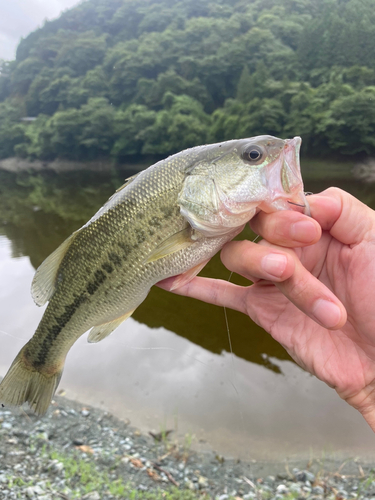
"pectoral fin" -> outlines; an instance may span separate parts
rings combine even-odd
[[[158,260],[169,255],[186,248],[195,243],[197,240],[193,238],[193,229],[189,225],[188,227],[174,234],[165,240],[152,251],[148,256],[145,262],[147,264]]]
[[[168,288],[169,292],[170,291],[174,290],[183,286],[190,282],[204,267],[209,261],[211,259],[208,259],[185,272],[181,274],[174,277],[174,280]]]
[[[124,321],[130,317],[133,313],[135,309],[134,309],[129,312],[119,317],[112,321],[93,327],[90,332],[88,338],[88,343],[96,343],[102,340],[108,336]]]
[[[43,262],[39,267],[36,272],[33,279],[31,289],[31,294],[34,301],[38,306],[44,305],[52,296],[55,290],[55,287],[58,270],[63,259],[77,232],[75,232],[67,239],[50,255]]]

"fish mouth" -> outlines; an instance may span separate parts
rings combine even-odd
[[[298,170],[300,170],[299,156],[301,147],[302,141],[301,137],[297,136],[292,139],[287,139],[285,140],[284,153],[289,156],[291,153],[293,158],[293,159],[296,163]]]
[[[288,169],[292,176],[292,183],[295,183],[295,187],[302,184],[302,179],[300,165],[300,151],[302,140],[298,135],[292,139],[285,140],[284,153],[284,157],[283,159],[284,163],[283,167]],[[310,207],[305,194],[302,190],[297,190],[299,191],[287,199],[287,202],[293,210],[301,212],[308,216],[311,216]]]
[[[311,217],[311,213],[310,206],[307,200],[305,193],[302,191],[300,191],[293,196],[293,198],[287,199],[287,203],[292,206],[290,208],[295,211],[302,213],[307,216]]]

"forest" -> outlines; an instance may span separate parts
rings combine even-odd
[[[195,145],[263,134],[285,137],[300,135],[303,140],[303,153],[310,158],[375,155],[375,0],[87,0],[30,34],[19,43],[15,61],[0,61],[0,159],[14,156],[49,161],[58,158],[81,160],[107,158],[117,163],[147,156],[164,156]]]

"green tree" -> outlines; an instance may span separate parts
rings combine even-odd
[[[146,140],[147,130],[154,125],[156,118],[156,111],[150,110],[144,105],[132,104],[124,110],[118,110],[115,117],[114,125],[114,129],[116,140],[113,146],[111,153],[117,160],[130,155],[140,155],[143,147]]]
[[[14,156],[14,149],[16,145],[25,142],[25,125],[20,121],[23,114],[20,107],[5,101],[7,102],[0,103],[0,158],[5,158]]]
[[[165,109],[161,111],[157,112],[154,124],[147,128],[144,135],[145,141],[142,150],[142,154],[165,154],[178,152],[179,150],[184,149],[207,142],[206,141],[210,122],[210,117],[205,113],[201,104],[192,98],[186,95],[176,96],[171,93],[167,93],[164,98]]]
[[[333,149],[345,154],[352,155],[358,153],[363,153],[372,154],[375,149],[375,87],[367,87],[360,91],[347,96],[342,96],[334,100],[324,118],[319,125],[319,131],[323,133],[327,137],[329,146]]]

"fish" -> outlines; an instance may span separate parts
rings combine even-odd
[[[171,289],[175,289],[189,282],[223,246],[241,232],[247,222],[260,210],[267,212],[294,209],[309,213],[308,203],[304,192],[299,160],[301,141],[299,137],[284,139],[264,135],[256,137],[194,147],[170,156],[128,179],[93,217],[59,246],[37,269],[31,287],[32,296],[37,306],[48,305],[33,336],[20,351],[0,384],[0,403],[17,407],[27,402],[33,412],[40,416],[45,414],[59,383],[68,351],[80,336],[89,330],[88,341],[94,343],[101,341],[125,321],[146,298],[151,287],[164,279],[174,277]]]

